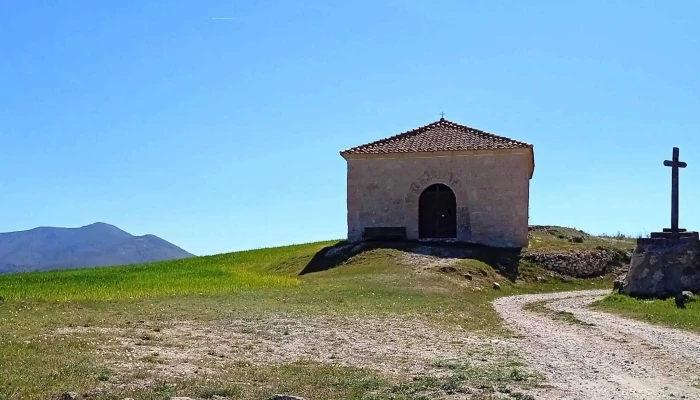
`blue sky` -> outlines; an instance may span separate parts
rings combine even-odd
[[[154,233],[198,255],[342,237],[346,235],[345,164],[338,151],[435,121],[444,110],[446,119],[531,143],[535,145],[536,167],[531,186],[531,223],[570,225],[595,233],[645,233],[669,226],[670,170],[661,165],[677,145],[689,167],[681,172],[681,226],[700,230],[700,131],[700,3],[692,1],[432,1],[390,0],[341,2],[317,1],[59,1],[51,2],[0,0],[0,231],[26,230],[37,226],[79,226],[102,220],[135,234]]]

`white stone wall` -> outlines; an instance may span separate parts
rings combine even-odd
[[[450,187],[456,195],[457,209],[457,240],[494,246],[515,247],[527,247],[529,190],[529,181],[532,168],[532,155],[529,149],[459,152],[446,152],[438,154],[356,155],[347,155],[347,203],[348,241],[361,241],[364,228],[370,226],[405,226],[409,239],[418,239],[418,199],[423,190],[432,184],[441,183]]]

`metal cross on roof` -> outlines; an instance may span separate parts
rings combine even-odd
[[[675,147],[674,146],[672,160],[665,160],[663,165],[672,168],[672,193],[671,216],[671,229],[664,229],[664,231],[675,233],[684,232],[685,229],[678,229],[679,213],[679,168],[687,168],[687,163],[679,161],[679,148]]]
[[[441,112],[440,115],[441,115],[441,119],[444,119],[444,112]]]

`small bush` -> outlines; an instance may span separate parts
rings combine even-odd
[[[114,374],[112,370],[103,367],[99,369],[96,375],[96,379],[99,381],[104,382],[108,381],[113,374]]]
[[[582,236],[572,236],[569,240],[570,242],[575,243],[583,243],[584,241],[584,237]]]

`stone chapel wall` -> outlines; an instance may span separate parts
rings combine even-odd
[[[440,157],[428,154],[405,154],[354,156],[348,159],[347,179],[348,239],[352,241],[360,241],[365,227],[405,226],[409,239],[418,239],[418,199],[423,190],[434,183],[444,183],[455,192],[457,207],[457,240],[506,247],[527,247],[529,188],[529,178],[531,158],[529,149],[443,152]]]

